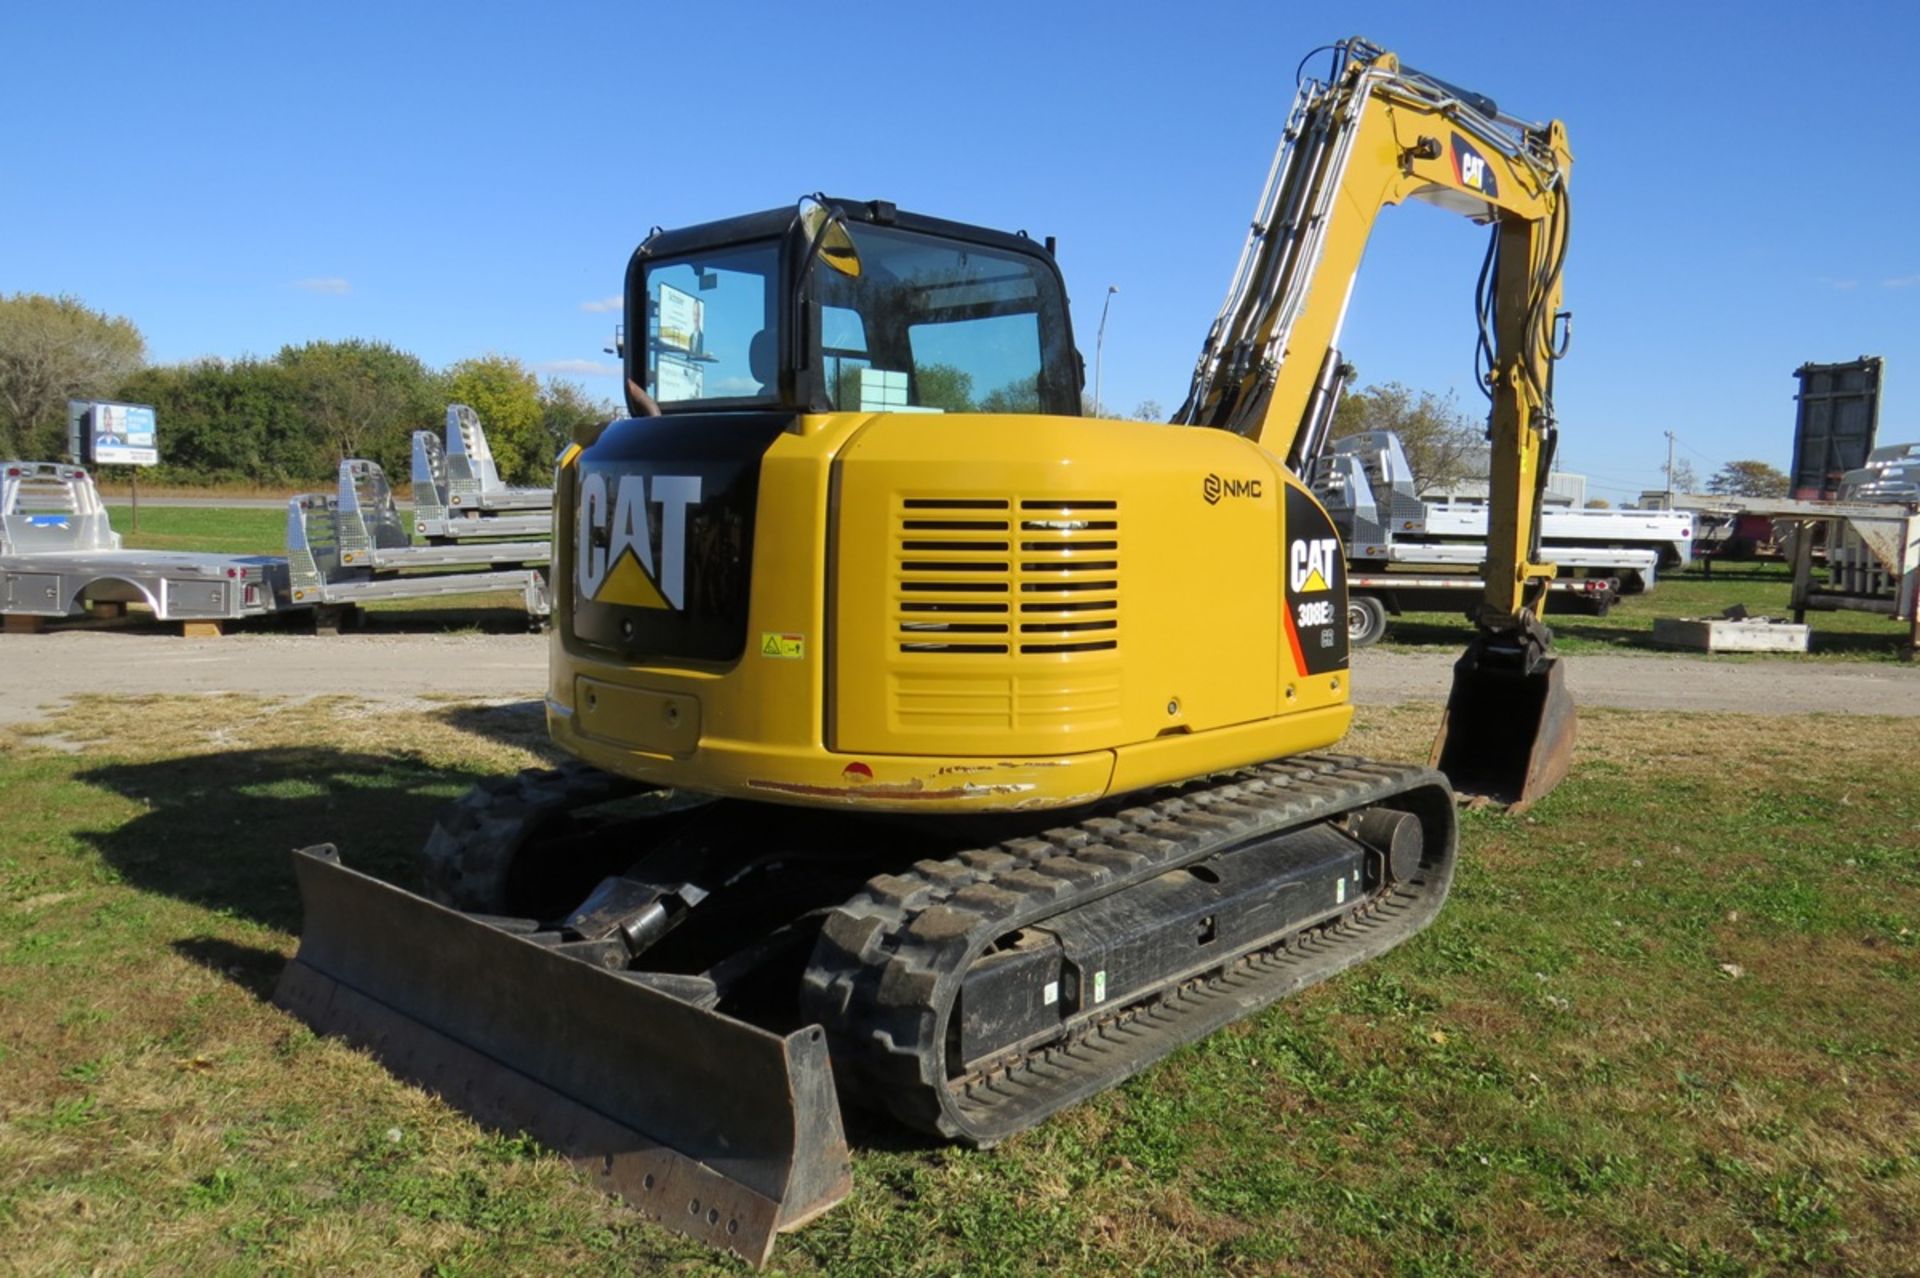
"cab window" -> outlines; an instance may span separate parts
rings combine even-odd
[[[652,264],[646,271],[647,325],[647,390],[662,405],[697,400],[757,400],[778,396],[777,290],[779,251],[776,242],[738,246]]]
[[[1073,413],[1077,407],[1077,380],[1064,322],[1064,301],[1053,273],[1034,256],[900,229],[848,223],[860,263],[857,276],[816,263],[809,293],[818,306],[820,351],[830,407],[844,411]]]

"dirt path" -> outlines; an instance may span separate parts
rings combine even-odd
[[[402,704],[430,694],[492,699],[532,699],[543,695],[547,644],[542,636],[430,635],[312,637],[279,635],[240,635],[211,640],[93,631],[0,636],[0,724],[32,721],[47,707],[84,692],[120,694],[231,692],[277,695],[349,694]],[[1792,715],[1815,712],[1920,716],[1920,668],[1887,664],[1768,661],[1719,661],[1697,657],[1584,655],[1567,659],[1570,684],[1578,704],[1626,708]],[[1448,654],[1370,651],[1358,654],[1355,664],[1356,697],[1363,705],[1446,698],[1453,659]]]
[[[427,695],[501,699],[539,698],[544,690],[546,647],[544,636],[432,635],[319,637],[300,635],[242,634],[207,640],[98,631],[69,631],[44,634],[0,636],[0,725],[39,718],[41,709],[81,693],[138,694],[234,692],[267,695],[353,695],[403,704]]]
[[[1920,716],[1920,666],[1856,662],[1821,662],[1784,659],[1738,660],[1650,653],[1645,655],[1580,655],[1566,658],[1569,687],[1577,704],[1639,710],[1797,715],[1817,712],[1896,716]],[[1355,659],[1356,700],[1363,704],[1446,698],[1454,656],[1442,653],[1364,652]]]

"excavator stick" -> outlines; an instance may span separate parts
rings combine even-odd
[[[850,1193],[850,1163],[823,1033],[816,1025],[779,1035],[704,1008],[349,869],[329,844],[293,853],[306,915],[300,949],[282,976],[274,1001],[322,1033],[340,1036],[489,1126],[527,1133],[566,1156],[644,1215],[679,1232],[763,1266],[779,1232],[802,1225]]]
[[[1577,715],[1560,659],[1542,655],[1531,642],[1510,643],[1495,635],[1482,635],[1455,664],[1452,689],[1429,764],[1448,776],[1457,794],[1468,799],[1483,798],[1521,812],[1552,790],[1567,774],[1571,764]]]

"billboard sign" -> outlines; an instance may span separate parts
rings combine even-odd
[[[704,355],[704,303],[690,294],[663,283],[657,286],[655,310],[657,321],[654,352],[655,394],[662,403],[704,398],[704,370],[699,364],[708,358]]]
[[[159,464],[155,410],[151,406],[104,402],[75,401],[69,404],[72,441],[80,446],[75,450],[88,464],[147,466]]]
[[[658,287],[657,309],[658,321],[657,339],[661,347],[692,354],[700,351],[703,337],[704,304],[690,294],[661,283]]]
[[[1876,356],[1862,356],[1854,361],[1826,364],[1807,363],[1794,371],[1799,385],[1789,493],[1794,499],[1830,500],[1836,498],[1845,472],[1863,467],[1876,442],[1884,360]]]

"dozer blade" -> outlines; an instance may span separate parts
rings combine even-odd
[[[1429,764],[1447,775],[1458,795],[1501,803],[1519,813],[1547,794],[1566,776],[1572,760],[1576,713],[1559,658],[1545,657],[1529,662],[1490,658],[1484,645],[1477,643],[1455,665],[1451,693]]]
[[[293,853],[306,915],[299,951],[282,976],[274,1001],[322,1033],[340,1035],[489,1126],[528,1133],[596,1177],[601,1186],[667,1227],[762,1266],[779,1231],[798,1227],[849,1194],[850,1164],[822,1030],[809,1026],[784,1037],[667,995],[346,868],[329,844]]]

